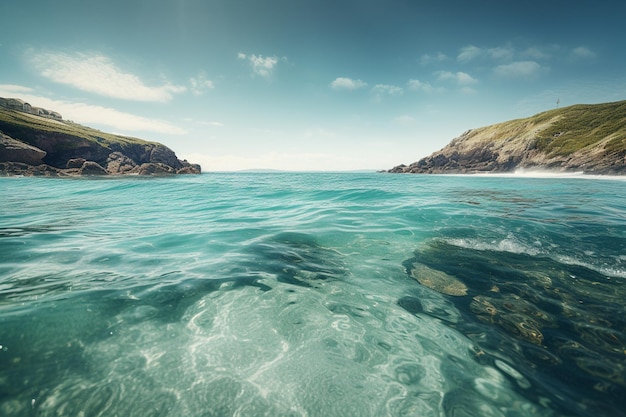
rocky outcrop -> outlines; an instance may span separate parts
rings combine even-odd
[[[83,176],[86,175],[92,176],[95,175],[106,175],[109,173],[101,165],[93,161],[85,161],[78,171],[78,174]]]
[[[68,122],[46,120],[30,114],[0,108],[0,175],[36,175],[55,176],[78,175],[155,175],[198,174],[202,171],[199,165],[180,160],[171,149],[159,143],[143,141],[139,139],[109,134]]]
[[[128,174],[136,172],[137,164],[131,158],[125,155],[120,152],[112,152],[107,159],[106,165],[106,169],[109,173],[118,175],[121,174]]]
[[[626,102],[617,102],[598,105],[580,105],[542,113],[529,118],[516,120],[467,131],[453,140],[442,149],[409,165],[399,165],[386,172],[395,173],[427,173],[431,174],[450,173],[513,172],[520,169],[531,170],[547,170],[563,172],[582,172],[590,174],[606,174],[615,175],[626,174]]]
[[[37,164],[32,164],[22,161],[6,161],[0,160],[0,176],[18,175],[27,176],[53,176],[57,177],[72,176],[117,175],[147,175],[151,176],[185,174],[198,174],[202,171],[198,164],[191,164],[186,161],[181,161],[176,165],[181,167],[177,168],[161,162],[147,162],[139,165],[125,155],[118,152],[113,152],[108,157],[105,166],[81,157],[68,160],[64,168],[56,167],[41,163]],[[4,155],[0,147],[0,156]]]
[[[63,171],[45,164],[37,165],[36,166],[18,162],[0,162],[0,176],[22,175],[25,176],[43,176],[52,177],[67,176],[70,174],[65,174]]]
[[[33,165],[38,165],[43,163],[43,159],[47,153],[40,149],[14,139],[0,132],[0,162],[15,162]]]
[[[163,163],[158,162],[156,163],[145,163],[139,166],[137,173],[140,175],[161,175],[172,174],[176,173],[175,169],[168,165]]]
[[[82,167],[85,162],[87,162],[86,159],[82,158],[73,158],[67,161],[66,168],[69,169],[78,169]]]

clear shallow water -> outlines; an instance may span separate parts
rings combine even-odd
[[[212,174],[174,178],[76,179],[0,178],[0,416],[626,416],[626,181],[618,179],[387,175],[377,174],[254,174]]]

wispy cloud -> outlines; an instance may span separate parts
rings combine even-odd
[[[457,56],[457,61],[464,63],[471,61],[483,55],[484,53],[483,49],[473,45],[469,45],[462,48]]]
[[[500,61],[509,61],[513,59],[515,54],[515,50],[512,46],[508,45],[506,46],[496,47],[487,49],[487,53],[489,57],[495,60]]]
[[[433,87],[430,83],[421,81],[416,79],[410,79],[407,84],[409,90],[419,92],[419,91],[427,93],[431,93],[436,90]]]
[[[5,97],[10,96],[13,94],[29,93],[33,91],[33,88],[17,85],[3,84],[5,85],[0,85],[0,92],[4,92],[3,93]]]
[[[225,126],[224,123],[217,121],[198,120],[188,117],[187,117],[183,119],[186,123],[192,123],[201,126],[215,127],[220,128]]]
[[[471,45],[461,48],[457,56],[457,61],[461,63],[468,63],[474,60],[488,58],[497,61],[509,61],[513,59],[516,51],[513,46],[506,44],[508,45],[489,48],[483,48]]]
[[[108,126],[116,130],[136,132],[142,131],[178,135],[187,134],[186,130],[162,120],[144,117],[116,110],[116,109],[77,102],[71,102],[51,99],[44,96],[40,96],[32,89],[16,85],[0,85],[0,96],[9,97],[18,97],[27,101],[34,105],[56,111],[62,114],[64,119],[88,125],[98,124]]]
[[[581,46],[574,48],[571,52],[570,57],[574,60],[578,61],[583,60],[591,60],[595,59],[596,55],[595,53],[588,48],[583,46]]]
[[[451,83],[458,86],[458,91],[464,94],[472,94],[476,92],[471,86],[478,83],[478,80],[474,78],[466,72],[462,72],[439,71],[435,73],[438,82]]]
[[[168,82],[158,86],[148,86],[136,75],[122,70],[108,57],[98,53],[76,53],[72,54],[53,52],[38,52],[30,49],[26,54],[27,62],[43,76],[57,83],[68,85],[81,90],[103,96],[128,100],[152,102],[166,102],[171,100],[174,94],[186,91],[186,87],[174,85]]]
[[[521,57],[526,59],[530,58],[532,60],[546,60],[552,58],[552,53],[548,51],[544,48],[538,47],[529,47],[521,53]]]
[[[213,127],[224,127],[224,123],[220,122],[212,121],[208,121],[210,122],[197,122],[200,124]]]
[[[402,95],[405,91],[400,87],[392,85],[382,84],[377,84],[372,88],[372,92],[376,94],[383,95],[383,94],[388,95],[394,95],[392,96]]]
[[[475,84],[479,81],[470,75],[464,72],[456,72],[456,73],[448,71],[438,71],[436,73],[438,81],[449,81],[455,83],[460,86],[465,86]]]
[[[480,65],[491,66],[492,74],[498,78],[517,79],[533,79],[550,71],[548,67],[539,63],[539,61],[545,61],[552,58],[564,58],[562,48],[556,45],[533,46],[520,51],[510,44],[489,48],[483,48],[472,45],[461,48],[457,58],[458,62],[466,65],[480,59]],[[477,82],[470,76],[462,73],[438,72],[438,81],[457,79],[457,84],[466,86]],[[585,47],[573,49],[571,56],[588,59],[594,54]]]
[[[110,126],[116,129],[127,131],[138,131],[153,132],[176,135],[182,135],[187,133],[186,130],[161,120],[136,115],[119,111],[115,109],[99,106],[90,105],[82,103],[73,103],[59,102],[59,104],[51,104],[51,108],[57,108],[64,114],[70,115],[72,119],[85,124],[96,123]]]
[[[367,83],[359,79],[355,80],[350,78],[342,77],[338,77],[330,84],[333,89],[338,90],[355,90],[366,87]]]
[[[507,64],[504,64],[496,66],[493,71],[494,75],[501,78],[533,78],[538,76],[547,71],[547,68],[543,67],[535,61],[518,61]]]
[[[192,94],[197,95],[195,96],[203,95],[206,91],[214,89],[214,82],[208,79],[204,72],[200,72],[198,75],[189,79],[189,82],[191,86],[191,90]]]
[[[404,89],[400,87],[394,85],[382,84],[377,84],[370,90],[373,95],[373,102],[382,102],[383,98],[387,96],[400,96],[404,94]]]
[[[238,59],[245,60],[251,65],[254,74],[265,78],[269,78],[273,73],[276,67],[281,59],[276,56],[266,56],[251,54],[247,54],[240,52],[238,54]],[[287,58],[282,58],[283,61]]]
[[[433,54],[435,55],[425,54],[420,57],[420,63],[425,66],[428,65],[435,63],[440,63],[448,60],[449,59],[447,55],[441,52],[437,52],[439,53]]]

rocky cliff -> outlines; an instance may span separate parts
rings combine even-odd
[[[590,174],[610,174],[615,175],[626,174],[626,101],[591,105],[576,105],[544,112],[528,118],[510,121],[467,131],[453,140],[442,149],[410,165],[399,165],[387,171],[394,173],[468,173],[491,172],[513,172],[519,169],[536,169],[566,172],[582,172]]]
[[[161,144],[124,136],[110,134],[66,121],[53,120],[10,109],[0,108],[0,175],[34,175],[55,176],[78,175],[118,175],[127,174],[150,175],[185,174],[198,174],[201,170],[199,165],[179,160],[172,150]]]

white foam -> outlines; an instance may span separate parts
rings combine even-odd
[[[587,256],[588,260],[578,258],[568,255],[559,254],[556,250],[546,249],[539,246],[532,246],[521,242],[510,234],[506,239],[485,240],[470,238],[461,238],[441,239],[452,245],[463,248],[484,251],[504,252],[534,256],[544,256],[562,264],[576,266],[581,266],[597,272],[608,277],[626,278],[626,269],[614,266],[600,265],[594,252],[587,251],[581,254]],[[593,258],[596,262],[591,261]]]
[[[519,169],[513,172],[482,172],[463,174],[449,174],[450,176],[471,177],[505,178],[540,178],[551,179],[584,179],[609,180],[626,181],[626,175],[609,175],[589,174],[581,171],[571,172],[566,172],[554,170],[528,169]]]
[[[485,240],[469,238],[458,238],[444,239],[444,241],[452,245],[468,249],[472,249],[482,251],[487,251],[506,252],[518,254],[526,254],[534,256],[538,255],[542,253],[537,247],[527,245],[523,243],[511,236],[503,239]]]
[[[577,172],[566,172],[551,170],[521,169],[517,169],[513,174],[494,174],[505,177],[508,176],[526,178],[548,178],[571,179],[584,179],[607,180],[611,180],[626,181],[626,176],[614,175],[609,175],[589,174],[581,171]]]

